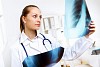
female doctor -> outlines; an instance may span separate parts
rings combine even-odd
[[[89,35],[90,35],[95,32],[95,27],[93,22],[91,22],[90,26],[89,24],[89,29],[90,31],[86,36],[82,37],[78,40],[76,42],[74,46],[70,48],[64,47],[55,40],[52,36],[45,34],[38,33],[37,30],[39,30],[41,23],[41,21],[40,23],[42,17],[40,9],[37,6],[33,5],[29,5],[27,6],[23,9],[22,14],[20,18],[20,25],[21,35],[18,40],[18,42],[17,40],[15,44],[11,49],[11,67],[59,67],[61,66],[59,62],[60,59],[73,60],[77,58],[78,57],[91,46],[93,42],[89,37]]]

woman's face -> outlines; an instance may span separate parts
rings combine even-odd
[[[25,29],[30,30],[38,30],[39,29],[41,24],[40,23],[41,19],[42,15],[41,17],[41,12],[38,8],[34,7],[30,7],[28,8],[29,12],[27,15],[28,16],[23,16],[22,18],[24,22]]]

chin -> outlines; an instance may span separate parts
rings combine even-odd
[[[41,29],[39,28],[35,29],[37,30]]]

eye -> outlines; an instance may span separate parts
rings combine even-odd
[[[41,20],[42,16],[42,15],[40,15],[39,17]]]
[[[37,18],[37,15],[34,15],[31,17],[36,18]]]

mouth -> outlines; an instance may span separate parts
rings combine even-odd
[[[34,24],[39,27],[40,27],[40,24]]]

